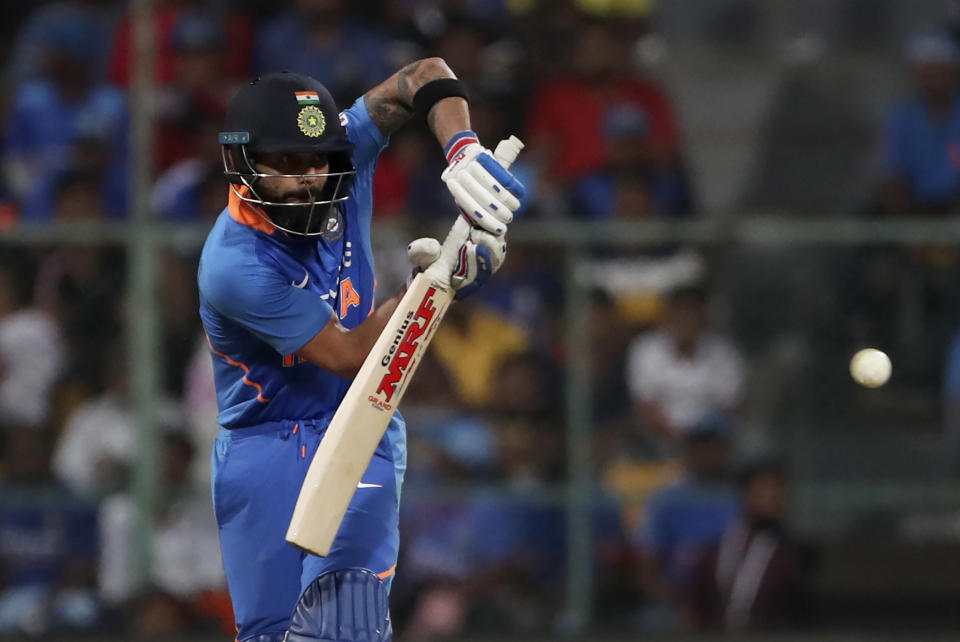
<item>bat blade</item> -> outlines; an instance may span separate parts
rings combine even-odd
[[[308,552],[322,556],[328,555],[352,497],[402,397],[454,295],[453,289],[440,288],[424,273],[416,276],[364,362],[330,423],[307,472],[286,536],[287,541]]]

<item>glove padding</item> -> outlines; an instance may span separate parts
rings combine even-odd
[[[451,265],[453,272],[433,275],[443,287],[453,287],[456,291],[455,299],[459,300],[472,294],[483,286],[500,267],[505,259],[506,249],[506,241],[504,237],[497,237],[483,230],[473,228],[468,239],[458,247],[456,257],[446,257],[441,261],[442,246],[440,242],[432,238],[419,238],[410,243],[407,249],[409,259],[415,267],[412,275],[436,265],[438,266]]]
[[[521,207],[521,200],[526,194],[525,187],[505,168],[497,161],[489,150],[480,145],[475,133],[468,130],[454,135],[444,148],[448,164],[441,177],[454,198],[460,210],[473,225],[495,236],[503,236],[516,211]]]

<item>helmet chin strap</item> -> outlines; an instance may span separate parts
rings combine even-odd
[[[320,236],[329,241],[335,241],[343,235],[343,219],[338,204],[346,200],[346,196],[339,195],[341,185],[344,177],[344,173],[330,173],[328,179],[336,178],[335,186],[329,188],[329,182],[316,193],[307,185],[308,194],[311,200],[304,203],[285,203],[282,198],[271,201],[272,195],[261,195],[256,188],[257,181],[272,175],[255,174],[252,182],[243,176],[243,182],[254,198],[241,194],[234,184],[230,186],[243,201],[255,206],[257,213],[273,226],[290,234],[309,237]],[[297,224],[305,218],[306,224]]]
[[[233,154],[228,154],[225,145],[221,150],[225,173],[231,181],[231,188],[239,199],[254,207],[257,214],[276,228],[293,235],[310,237],[321,236],[329,241],[335,241],[343,235],[344,226],[339,204],[348,200],[349,188],[356,172],[350,163],[348,157],[340,158],[332,153],[329,171],[319,174],[268,174],[256,171],[252,158],[248,154],[246,145],[240,144]],[[272,195],[262,195],[256,187],[263,178],[296,178],[302,180],[313,177],[325,179],[324,185],[318,189],[304,183],[310,201],[302,203],[288,203],[281,196],[274,200]],[[245,186],[249,192],[241,191],[237,185]],[[242,161],[242,168],[237,167],[237,160]]]
[[[268,215],[273,225],[288,233],[305,236],[322,236],[328,240],[336,240],[340,235],[332,236],[330,232],[335,232],[341,229],[342,216],[338,207],[334,204],[326,201],[320,202],[313,200],[306,203],[283,207],[267,204],[261,206]],[[307,221],[303,225],[296,224],[303,220]]]

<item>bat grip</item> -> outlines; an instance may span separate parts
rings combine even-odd
[[[471,224],[464,215],[460,214],[443,242],[441,256],[454,257],[460,246],[469,238],[471,230]],[[511,135],[508,139],[501,140],[494,151],[493,156],[504,168],[508,169],[516,159],[519,153],[525,145],[515,136]]]
[[[471,230],[471,226],[465,216],[461,214],[457,218],[443,242],[441,252],[441,256],[446,257],[454,257],[460,246],[469,239]],[[452,271],[454,266],[449,266]]]

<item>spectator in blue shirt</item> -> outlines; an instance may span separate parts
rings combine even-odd
[[[635,542],[640,554],[640,576],[643,587],[655,606],[648,613],[648,626],[673,629],[682,623],[683,615],[678,606],[691,578],[692,569],[697,557],[705,548],[718,542],[725,531],[738,516],[738,500],[729,479],[730,465],[730,438],[733,432],[732,422],[724,415],[710,414],[698,421],[685,436],[685,474],[677,481],[655,492],[649,499]]]
[[[883,183],[881,197],[881,208],[886,213],[898,214],[913,213],[947,213],[955,210],[960,186],[960,103],[957,92],[957,75],[960,53],[954,43],[945,35],[923,35],[912,38],[906,49],[906,56],[911,66],[914,91],[893,107],[888,117],[884,133],[882,156]]]
[[[80,502],[53,478],[50,469],[50,436],[39,428],[15,427],[3,432],[3,481],[0,485],[0,635],[35,634],[92,627],[98,621],[99,611],[95,588],[95,573],[97,550],[97,526],[95,508]]]
[[[650,155],[650,117],[641,106],[630,104],[613,104],[604,113],[602,129],[611,151],[607,167],[600,171],[590,173],[579,180],[574,187],[574,197],[580,211],[593,218],[642,218],[654,216],[679,217],[689,215],[692,209],[687,178],[682,166],[654,162]],[[634,193],[643,193],[641,199],[629,198]]]
[[[335,98],[361,93],[389,75],[391,68],[387,63],[386,44],[385,38],[363,24],[348,18],[344,0],[296,0],[291,8],[265,24],[259,31],[254,64],[256,74],[281,69],[309,75],[323,83]]]
[[[116,4],[110,0],[72,0],[63,2],[40,3],[19,30],[16,43],[11,53],[10,70],[15,81],[20,82],[37,79],[43,73],[44,61],[49,46],[54,43],[60,46],[68,45],[80,56],[95,78],[99,80],[106,77],[106,65],[112,39],[112,34],[117,12]]]
[[[77,120],[75,130],[65,155],[46,167],[22,205],[20,216],[21,222],[30,223],[47,221],[56,216],[58,193],[62,186],[70,182],[71,176],[84,175],[93,179],[102,206],[90,215],[121,218],[126,216],[128,209],[129,165],[119,159],[126,158],[127,144],[126,120],[119,124],[105,114],[89,112]]]
[[[50,171],[59,171],[70,154],[70,146],[82,129],[81,123],[105,123],[106,129],[115,132],[126,132],[126,106],[124,94],[116,89],[93,81],[82,54],[83,49],[76,47],[72,39],[49,43],[44,60],[44,73],[42,77],[19,86],[13,98],[3,143],[4,161],[3,169],[7,185],[18,201],[23,202]],[[113,156],[113,162],[122,163],[122,153]],[[122,146],[122,135],[114,139]]]

